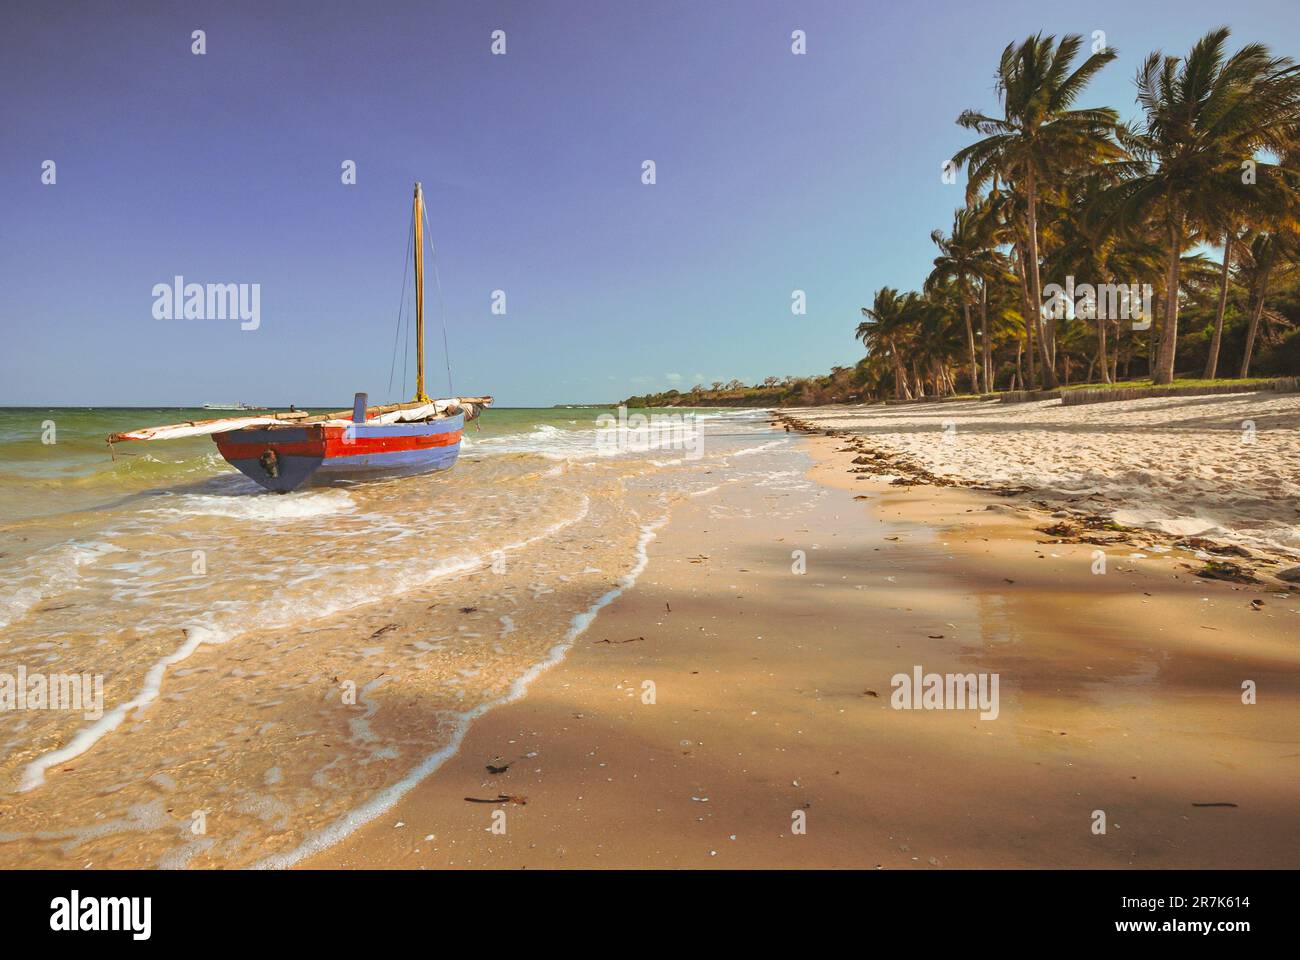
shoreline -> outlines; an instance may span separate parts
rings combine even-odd
[[[1258,589],[1191,577],[1167,555],[1114,560],[1110,577],[1094,576],[1089,544],[1042,541],[1022,507],[961,487],[905,487],[856,478],[841,436],[800,441],[813,461],[808,492],[726,488],[679,504],[646,552],[648,561],[636,584],[609,603],[558,663],[536,678],[525,695],[475,718],[456,753],[387,810],[334,845],[300,862],[302,867],[768,867],[1297,866],[1300,831],[1289,812],[1300,783],[1292,756],[1300,754],[1300,657],[1293,640],[1300,605],[1294,596],[1250,604]],[[965,711],[891,711],[890,678],[915,666],[946,670],[984,668],[1002,675],[1000,719],[984,721]],[[1258,683],[1260,703],[1239,703],[1242,678]],[[1107,810],[1109,834],[1093,835],[1090,815]],[[806,573],[791,572],[795,548],[806,555]],[[807,833],[792,832],[802,810]],[[655,703],[642,703],[651,680]]]

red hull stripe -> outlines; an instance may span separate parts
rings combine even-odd
[[[459,443],[461,438],[461,430],[436,434],[409,436],[385,437],[357,437],[348,443],[341,432],[338,436],[327,435],[325,446],[325,455],[327,459],[333,458],[412,450],[420,450],[453,445]]]
[[[460,443],[462,430],[427,435],[384,437],[358,437],[346,443],[343,431],[328,430],[326,438],[294,442],[250,443],[237,443],[223,442],[218,434],[216,439],[219,451],[225,459],[256,459],[269,449],[275,450],[278,455],[321,457],[328,459],[404,451],[431,449]]]

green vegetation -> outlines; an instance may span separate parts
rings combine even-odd
[[[666,392],[631,397],[623,402],[629,407],[658,407],[679,406],[702,407],[765,407],[817,405],[844,402],[856,402],[870,398],[863,393],[864,361],[855,368],[834,367],[829,375],[818,377],[768,377],[762,383],[748,386],[735,379],[729,383],[715,382],[708,387],[697,385],[687,391],[670,390]]]

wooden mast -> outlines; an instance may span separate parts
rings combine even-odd
[[[424,288],[422,224],[423,201],[421,183],[416,181],[414,191],[414,260],[416,295],[417,378],[415,402],[428,402],[429,399],[425,392],[424,369]]]

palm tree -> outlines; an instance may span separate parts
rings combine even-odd
[[[1230,267],[1233,249],[1244,240],[1252,240],[1251,228],[1258,230],[1279,229],[1293,235],[1300,226],[1296,219],[1300,216],[1300,128],[1278,165],[1255,162],[1255,181],[1236,205],[1227,210],[1219,222],[1213,225],[1215,234],[1224,237],[1219,296],[1214,329],[1205,374],[1207,380],[1216,377],[1229,286]],[[1252,316],[1249,339],[1252,350],[1259,318]],[[1242,368],[1249,369],[1249,350]],[[1250,253],[1248,246],[1242,250],[1239,259]]]
[[[1251,294],[1251,309],[1239,375],[1243,379],[1248,377],[1255,344],[1271,282],[1300,265],[1300,245],[1295,234],[1278,232],[1270,233],[1257,232],[1242,242],[1243,255],[1238,268],[1238,278]]]
[[[1078,35],[1067,35],[1057,44],[1055,37],[1039,34],[1005,48],[997,72],[997,89],[1004,115],[997,119],[972,110],[963,111],[957,124],[984,134],[984,138],[956,153],[953,163],[968,166],[967,198],[972,200],[985,185],[997,177],[1025,197],[1024,245],[1019,251],[1028,287],[1026,295],[1034,326],[1042,333],[1038,206],[1043,192],[1057,183],[1066,171],[1082,162],[1119,157],[1119,152],[1110,136],[1119,119],[1111,108],[1070,109],[1088,83],[1116,54],[1112,48],[1093,53],[1076,69],[1070,69],[1083,41]],[[1044,383],[1049,388],[1057,386],[1050,348],[1056,329],[1053,324],[1038,338]]]
[[[1007,239],[1002,205],[996,188],[970,208],[975,225],[974,238],[978,254],[977,261],[980,283],[980,320],[982,363],[984,392],[991,392],[995,389],[992,353],[995,336],[989,324],[990,291],[998,286],[1015,282],[1006,258],[998,249]]]
[[[1232,228],[1223,232],[1223,254],[1221,264],[1220,290],[1217,302],[1214,327],[1203,378],[1211,381],[1216,378],[1222,339],[1222,335],[1230,284],[1230,273],[1233,249],[1240,242],[1240,237]]]
[[[1251,161],[1258,150],[1284,150],[1290,130],[1300,117],[1300,73],[1289,59],[1272,57],[1264,44],[1249,44],[1230,57],[1224,51],[1230,30],[1220,27],[1201,38],[1183,59],[1152,52],[1136,75],[1137,98],[1144,115],[1138,128],[1122,128],[1119,139],[1136,158],[1127,179],[1112,188],[1106,202],[1109,214],[1127,226],[1150,221],[1160,225],[1165,246],[1164,315],[1153,377],[1155,384],[1173,381],[1178,328],[1181,258],[1195,232],[1223,222],[1225,205],[1240,197],[1242,163]]]
[[[864,307],[860,310],[866,319],[857,326],[855,335],[871,353],[890,357],[892,361],[896,400],[912,400],[913,396],[907,382],[907,374],[903,363],[902,352],[903,345],[913,332],[916,294],[912,293],[902,295],[895,289],[886,287],[876,291],[871,308]]]
[[[945,237],[941,230],[932,230],[931,239],[939,249],[940,255],[934,259],[934,269],[924,282],[927,294],[938,285],[951,282],[957,285],[964,320],[966,341],[969,359],[971,391],[979,393],[980,381],[971,316],[971,283],[977,271],[974,261],[979,251],[975,250],[972,214],[968,208],[955,211],[951,236]]]
[[[946,282],[937,282],[930,287],[923,296],[915,298],[907,307],[907,313],[913,317],[911,351],[920,370],[926,371],[935,395],[953,395],[957,393],[956,382],[952,371],[959,369],[963,343],[962,323],[960,319],[963,297],[958,282],[953,278]]]
[[[951,282],[956,285],[962,310],[970,368],[970,385],[973,392],[981,392],[981,363],[977,360],[971,313],[973,296],[972,281],[979,281],[981,305],[981,335],[985,343],[984,392],[988,392],[987,321],[987,283],[989,279],[1003,275],[1005,271],[996,249],[995,232],[997,225],[986,200],[955,212],[951,236],[945,237],[940,230],[932,231],[931,238],[941,252],[933,262],[934,268],[924,284],[927,293]]]
[[[1071,203],[1066,215],[1058,221],[1057,229],[1059,244],[1045,262],[1050,266],[1049,274],[1063,278],[1073,276],[1088,284],[1110,279],[1105,265],[1115,239],[1102,230],[1088,215],[1100,190],[1104,190],[1106,177],[1112,170],[1103,168],[1080,177],[1071,186]],[[1104,310],[1096,309],[1086,318],[1095,320],[1096,328],[1097,360],[1103,383],[1110,383],[1107,340],[1108,325]]]
[[[1018,195],[1000,189],[996,178],[986,199],[990,217],[998,224],[992,230],[994,243],[1009,248],[1008,266],[1011,272],[1010,281],[1015,285],[1019,303],[1018,346],[1016,364],[1019,389],[1027,389],[1038,383],[1037,364],[1038,353],[1027,279],[1023,251],[1026,245],[1024,241],[1025,205]],[[1027,359],[1027,374],[1021,371],[1021,356]]]

